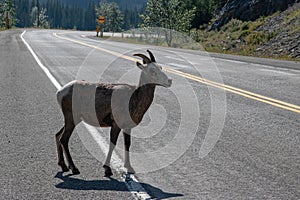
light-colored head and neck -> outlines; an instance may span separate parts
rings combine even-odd
[[[151,51],[147,50],[149,54],[150,58],[142,54],[134,54],[134,56],[138,56],[142,58],[143,60],[143,64],[137,62],[137,66],[142,70],[138,87],[145,86],[154,86],[158,85],[166,87],[170,87],[172,83],[172,79],[167,76],[162,70],[162,67],[158,64],[157,64],[155,59]]]

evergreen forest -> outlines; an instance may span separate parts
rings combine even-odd
[[[1,19],[0,27],[5,27],[5,18],[4,14],[1,10],[10,10],[10,25],[22,28],[26,27],[52,28],[59,29],[94,30],[98,24],[97,19],[99,14],[116,17],[108,21],[118,20],[117,27],[114,23],[114,28],[110,27],[109,31],[123,31],[146,26],[158,26],[166,28],[174,28],[178,30],[186,32],[192,29],[199,29],[204,24],[206,24],[213,18],[215,10],[220,1],[216,0],[84,0],[32,0],[0,0],[0,21]],[[100,5],[106,6],[107,10],[100,14],[98,10],[103,10]],[[166,25],[165,21],[170,21],[173,25]]]
[[[67,3],[66,1],[54,0],[15,0],[15,11],[17,20],[15,26],[18,27],[35,27],[50,28],[65,29],[88,30],[94,30],[97,24],[97,18],[95,8],[99,6],[99,2],[91,1],[80,1],[87,3],[85,4]],[[140,14],[145,11],[146,4],[138,4],[135,6],[128,6],[123,3],[121,8],[117,8],[121,10],[122,25],[121,23],[119,29],[126,30],[137,27],[141,22]],[[46,22],[41,20],[42,19],[46,20]]]

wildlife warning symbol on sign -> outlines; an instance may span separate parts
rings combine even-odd
[[[98,20],[100,24],[101,23],[104,23],[105,21],[105,20],[104,16],[99,16]]]

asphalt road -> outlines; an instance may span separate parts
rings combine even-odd
[[[170,89],[157,87],[154,102],[140,126],[133,130],[132,153],[132,163],[137,172],[136,177],[152,199],[300,199],[300,193],[300,100],[300,63],[232,56],[211,55],[194,51],[121,43],[105,40],[90,39],[95,33],[85,32],[50,30],[28,30],[23,36],[43,64],[62,86],[75,78],[92,81],[138,83],[139,70],[132,60],[133,53],[146,53],[146,49],[151,49],[157,61],[165,66],[166,73],[173,78],[174,84]],[[0,167],[0,199],[132,199],[136,198],[117,174],[110,179],[103,177],[104,172],[102,166],[105,156],[94,139],[84,127],[77,128],[73,134],[70,143],[71,154],[82,174],[73,176],[69,173],[61,173],[57,163],[54,135],[63,126],[63,118],[55,97],[56,89],[37,63],[20,37],[23,30],[0,31],[0,106],[1,110],[0,131],[1,158]],[[123,158],[123,140],[122,136],[118,140],[117,155]],[[109,130],[104,129],[99,133],[107,140]]]

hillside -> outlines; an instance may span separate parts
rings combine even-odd
[[[300,3],[298,3],[293,6],[289,8],[285,11],[277,14],[270,18],[266,20],[264,24],[256,30],[274,35],[274,37],[264,44],[260,45],[257,50],[257,53],[263,55],[267,56],[272,54],[277,57],[282,57],[287,56],[292,58],[296,58],[300,59]]]
[[[220,29],[223,25],[227,23],[232,19],[236,19],[244,21],[252,21],[257,19],[262,16],[268,16],[278,11],[283,11],[287,9],[291,5],[298,1],[296,0],[255,0],[256,1],[250,0],[220,0],[217,8],[215,12],[217,17],[215,21],[212,25],[212,29]]]
[[[206,50],[216,52],[265,57],[300,60],[300,3],[295,3],[294,5],[289,7],[283,11],[279,11],[267,17],[261,17],[254,21],[244,21],[236,19],[232,19],[218,30],[210,30],[212,31],[205,30],[199,31],[195,38],[198,41],[203,45]]]

